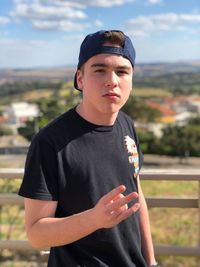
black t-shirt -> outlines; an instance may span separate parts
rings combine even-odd
[[[137,181],[136,177],[142,164],[142,155],[140,151],[137,137],[134,129],[132,120],[123,112],[119,112],[118,116],[113,126],[99,126],[88,122],[78,115],[75,109],[71,109],[52,122],[38,133],[31,144],[27,157],[23,181],[18,194],[24,197],[35,199],[58,201],[56,213],[55,217],[63,217],[78,213],[91,208],[97,203],[100,198],[114,188],[123,183],[126,187],[126,194],[137,190]],[[141,241],[139,225],[139,212],[136,213],[113,228],[107,229],[101,229],[77,241],[67,245],[51,248],[48,265],[50,267],[146,267],[146,266],[141,250]]]

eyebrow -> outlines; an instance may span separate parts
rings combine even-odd
[[[91,65],[92,68],[99,67],[104,67],[104,68],[108,67],[108,65],[103,63],[95,63]],[[121,65],[117,66],[117,69],[131,69],[131,67],[127,65]]]

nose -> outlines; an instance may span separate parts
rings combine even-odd
[[[115,88],[113,87],[117,86],[118,82],[118,80],[117,76],[115,72],[111,72],[107,74],[106,77],[105,82],[105,86],[108,87]]]

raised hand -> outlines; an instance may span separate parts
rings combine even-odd
[[[110,228],[116,225],[122,221],[126,219],[139,209],[140,204],[138,202],[128,208],[128,203],[130,202],[134,199],[138,198],[138,194],[137,192],[133,192],[127,195],[122,194],[125,192],[126,188],[124,185],[120,185],[105,195],[101,198],[93,209],[92,211],[94,223],[96,224],[97,229],[104,228]]]

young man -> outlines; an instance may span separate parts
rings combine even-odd
[[[135,60],[135,50],[129,38],[120,31],[99,31],[86,37],[81,45],[77,70],[74,82],[75,87],[82,92],[82,100],[80,104],[62,115],[39,132],[31,144],[27,158],[24,177],[19,194],[25,198],[25,221],[28,238],[34,247],[51,247],[48,266],[53,267],[142,267],[157,266],[154,255],[146,203],[139,183],[139,172],[142,162],[142,157],[132,120],[120,110],[127,100],[132,89],[132,79]]]

